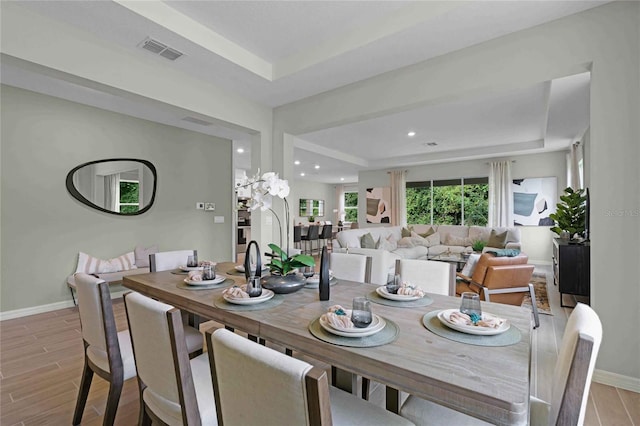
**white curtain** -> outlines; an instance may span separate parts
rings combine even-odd
[[[390,173],[391,189],[391,226],[406,226],[407,222],[406,215],[406,171],[402,170],[388,172]]]
[[[104,175],[105,192],[105,209],[117,212],[119,212],[120,186],[120,173],[108,175]]]
[[[582,158],[582,146],[580,142],[576,142],[572,144],[569,156],[569,171],[568,175],[569,179],[568,186],[575,190],[581,189],[581,178],[580,174],[579,163]]]
[[[512,189],[511,166],[511,161],[490,162],[489,185],[489,215],[488,226],[495,227],[502,227],[513,226],[513,202]]]
[[[336,207],[338,211],[336,222],[344,220],[344,206],[345,208],[344,199],[344,185],[340,184],[335,186],[335,195]]]

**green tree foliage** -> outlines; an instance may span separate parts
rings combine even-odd
[[[120,184],[120,203],[138,203],[139,197],[139,184],[136,182],[129,182],[121,181]],[[124,205],[119,208],[122,213],[129,213],[136,212],[140,209],[138,205]]]
[[[433,186],[433,224],[451,224],[455,225],[462,224],[462,185],[449,185],[447,186]],[[464,186],[464,208],[465,224],[469,225],[486,226],[488,215],[488,184],[471,184]],[[411,224],[431,224],[431,187],[411,187],[406,189],[407,213],[407,221]]]
[[[347,192],[344,194],[345,202],[345,221],[350,222],[358,222],[358,208],[357,210],[358,202],[358,192]],[[354,207],[356,208],[349,208]]]
[[[585,190],[581,189],[575,191],[570,187],[566,187],[564,195],[560,196],[561,202],[557,204],[556,213],[549,215],[558,225],[550,228],[551,231],[559,235],[564,231],[568,232],[572,239],[574,234],[582,235],[585,231],[586,199]]]

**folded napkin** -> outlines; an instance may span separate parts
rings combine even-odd
[[[198,262],[198,266],[203,266],[207,265],[216,266],[216,262],[205,260]]]
[[[249,294],[246,291],[246,283],[245,285],[239,286],[235,286],[228,288],[223,291],[223,294],[226,295],[231,298],[239,299],[250,298]]]
[[[487,253],[492,253],[497,257],[514,257],[519,255],[521,250],[517,249],[497,249],[495,250],[486,250]]]
[[[399,295],[416,296],[420,297],[424,297],[425,293],[422,289],[414,285],[404,282],[398,290],[397,293]]]
[[[343,307],[339,305],[335,305],[330,307],[327,313],[323,315],[326,320],[331,326],[339,328],[352,328],[355,326],[351,320],[350,316],[347,315]]]
[[[191,281],[201,281],[203,280],[201,271],[190,271],[188,274],[188,280]]]
[[[483,314],[483,318],[474,323],[469,315],[456,311],[455,311],[450,314],[449,319],[451,322],[456,324],[472,326],[472,325],[491,328],[498,328],[507,320],[497,317],[489,317]]]

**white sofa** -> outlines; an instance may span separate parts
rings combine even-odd
[[[426,259],[431,255],[437,255],[448,251],[454,253],[473,252],[471,244],[478,239],[487,242],[493,229],[498,233],[507,232],[505,249],[521,249],[520,232],[516,227],[500,227],[496,228],[475,226],[449,225],[409,225],[406,229],[411,229],[418,234],[425,234],[431,227],[439,235],[430,237],[429,242],[421,241],[410,237],[402,239],[402,226],[378,227],[351,229],[338,232],[332,242],[332,249],[336,252],[346,252],[363,255],[372,256],[371,282],[377,284],[385,284],[394,273],[396,259]],[[378,248],[361,248],[361,238],[369,232],[376,243],[391,236],[393,240],[400,243],[396,248],[390,251]],[[503,247],[487,247],[483,250],[503,248]]]

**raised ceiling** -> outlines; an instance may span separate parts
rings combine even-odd
[[[19,2],[19,6],[98,37],[103,42],[131,52],[158,66],[169,67],[262,104],[275,107],[336,88],[588,9],[607,1],[426,1],[167,1],[37,1]],[[295,156],[304,164],[322,163],[320,169],[309,170],[305,178],[327,182],[356,180],[358,170],[400,166],[461,158],[463,151],[469,159],[564,148],[588,126],[588,75],[539,84],[508,93],[486,93],[481,96],[438,105],[423,106],[410,111],[297,136]],[[204,126],[182,120],[190,112],[172,105],[160,105],[132,96],[116,96],[90,84],[58,80],[53,76],[15,67],[3,57],[2,82],[164,123],[237,140],[250,148],[248,134],[216,123]],[[148,36],[185,54],[172,62],[141,49],[139,45]],[[126,64],[112,64],[105,57],[105,67],[126,72]],[[405,137],[409,130],[417,131],[414,138]],[[426,147],[425,142],[437,142],[436,146]],[[393,144],[393,154],[386,148]]]

